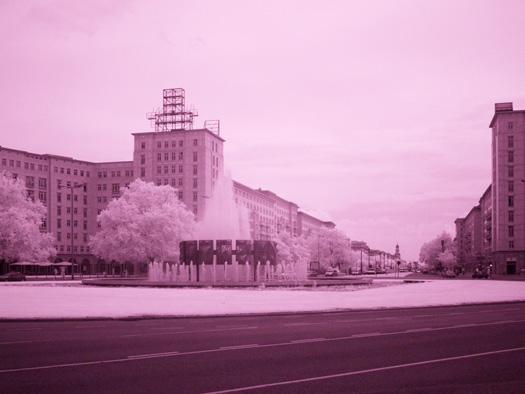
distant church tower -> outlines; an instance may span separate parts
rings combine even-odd
[[[397,243],[396,245],[394,257],[395,260],[401,260],[400,252],[399,247],[399,246]]]

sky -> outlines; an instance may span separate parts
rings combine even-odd
[[[467,214],[490,184],[491,137],[489,126],[496,102],[514,102],[514,109],[525,109],[524,2],[516,0],[448,1],[309,1],[305,0],[229,1],[66,1],[0,0],[0,116],[0,146],[38,153],[50,153],[95,162],[132,160],[133,140],[131,133],[153,131],[145,114],[161,106],[163,88],[185,88],[187,105],[193,105],[199,112],[194,127],[201,128],[206,120],[219,120],[225,144],[225,164],[234,179],[253,188],[268,189],[298,204],[301,210],[333,222],[353,240],[364,240],[371,248],[393,253],[398,243],[404,260],[418,260],[420,246],[445,231],[455,234],[454,220]]]

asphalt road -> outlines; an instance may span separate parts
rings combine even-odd
[[[297,315],[139,320],[0,322],[0,393],[210,393],[233,392],[276,393],[394,392],[405,393],[523,393],[525,385],[525,303],[491,305]]]

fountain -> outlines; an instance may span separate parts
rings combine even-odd
[[[303,273],[297,273],[296,267],[291,264],[284,265],[278,264],[277,259],[276,243],[272,241],[250,239],[248,212],[235,204],[233,182],[229,178],[222,176],[217,181],[212,195],[207,204],[203,220],[197,224],[197,240],[181,241],[179,263],[150,263],[148,276],[150,281],[161,282],[198,283],[213,285],[233,283],[246,283],[306,279],[306,267]]]

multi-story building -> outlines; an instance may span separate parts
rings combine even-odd
[[[47,214],[40,230],[54,234],[58,261],[71,261],[79,265],[80,272],[87,274],[110,272],[116,268],[97,258],[90,252],[89,240],[98,230],[96,218],[112,199],[120,196],[124,188],[137,178],[160,185],[168,185],[176,189],[179,198],[195,215],[198,222],[202,219],[216,183],[223,173],[224,163],[224,139],[220,136],[219,121],[206,121],[202,129],[193,129],[193,119],[196,115],[196,110],[185,110],[184,89],[166,89],[163,93],[163,106],[161,110],[148,116],[154,122],[155,132],[134,133],[133,161],[96,163],[56,155],[32,153],[0,146],[0,171],[8,171],[15,177],[24,180],[30,198],[40,200],[47,208]],[[324,222],[299,211],[298,205],[267,190],[253,189],[234,180],[234,197],[239,209],[245,209],[249,214],[251,239],[269,240],[276,233],[286,231],[293,235],[299,235],[321,226],[336,227],[332,222]]]
[[[514,111],[512,103],[501,103],[495,105],[495,113],[489,126],[492,130],[492,259],[494,267],[496,273],[514,274],[525,268],[525,145],[525,110]]]
[[[471,226],[467,227],[467,218],[456,220],[456,240],[459,250],[459,263],[467,264],[471,261],[476,261],[475,267],[492,265],[492,272],[496,274],[516,274],[525,270],[525,110],[513,110],[513,103],[496,103],[495,112],[489,126],[492,131],[492,182],[480,199],[477,209],[478,213],[477,221],[472,221]]]

